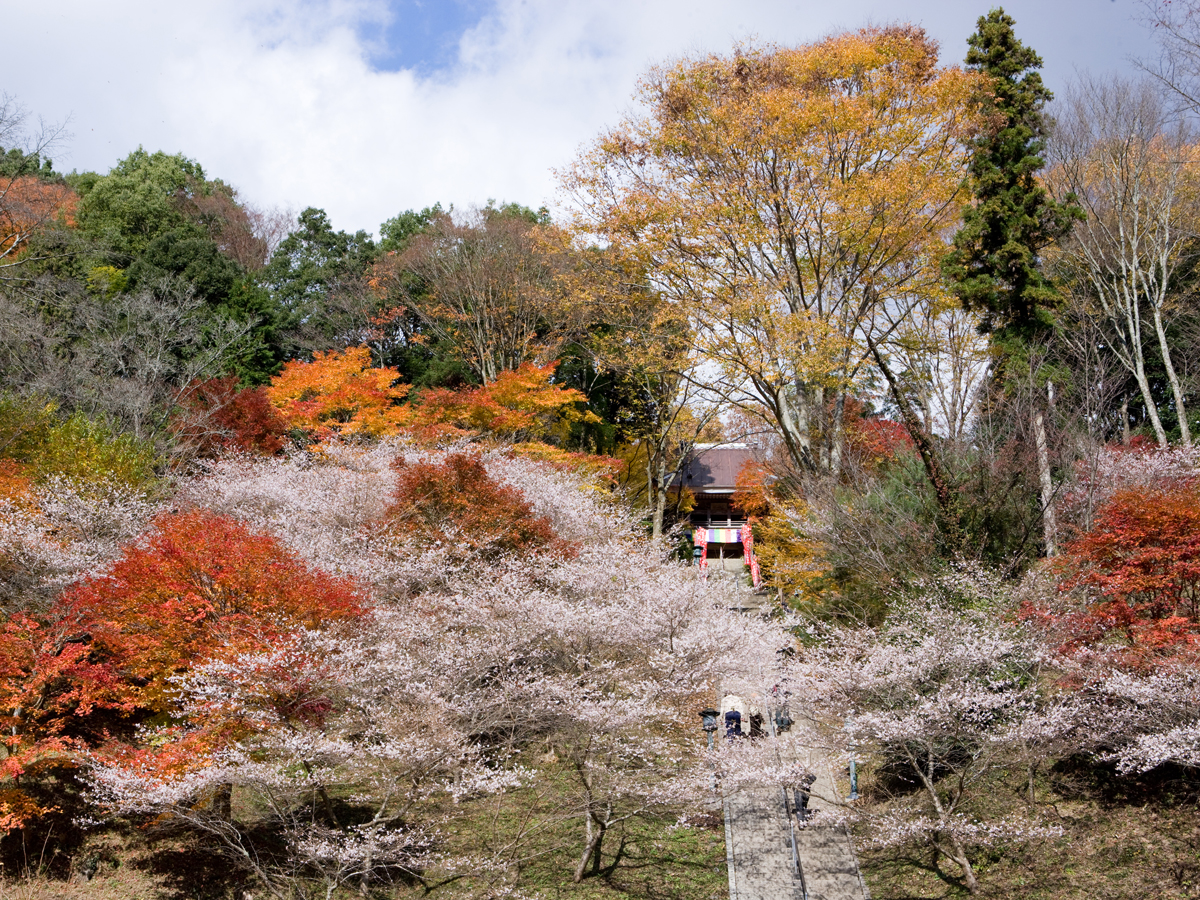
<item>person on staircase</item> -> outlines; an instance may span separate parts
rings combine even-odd
[[[741,713],[736,709],[730,709],[724,715],[726,738],[731,741],[744,737],[741,724]]]

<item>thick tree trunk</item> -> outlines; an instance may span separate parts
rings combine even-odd
[[[809,419],[807,405],[802,396],[798,394],[794,405],[782,387],[774,392],[771,407],[789,455],[799,471],[812,471],[816,468],[811,446],[809,431]],[[798,383],[795,388],[798,393],[803,388]]]
[[[834,405],[832,421],[829,431],[830,459],[829,467],[832,475],[836,476],[840,474],[844,436],[844,420],[846,395],[844,391],[839,393]]]
[[[647,468],[648,482],[648,496],[652,521],[652,536],[656,539],[662,536],[667,494],[667,482],[666,463],[662,452],[648,454]]]
[[[823,469],[828,471],[830,466],[830,459],[829,452],[825,390],[818,386],[814,391],[811,414],[812,418],[815,419],[813,431],[819,436],[817,457],[819,466]]]

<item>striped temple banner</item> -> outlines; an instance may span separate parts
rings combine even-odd
[[[717,528],[695,527],[693,531],[693,545],[701,550],[698,563],[702,578],[707,577],[707,547],[709,543],[742,543],[745,549],[746,562],[750,569],[753,586],[757,588],[762,584],[761,574],[756,556],[753,551],[753,538],[750,523],[742,528]]]
[[[741,542],[741,530],[738,528],[697,528],[694,533],[696,536],[706,531],[706,543],[737,543]],[[693,541],[698,544],[698,539],[694,536]]]

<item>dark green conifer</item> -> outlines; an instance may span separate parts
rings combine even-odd
[[[981,329],[1000,343],[1031,340],[1049,327],[1057,296],[1053,284],[1040,272],[1040,250],[1066,233],[1081,213],[1068,197],[1064,204],[1053,200],[1035,178],[1041,168],[1046,128],[1043,106],[1053,97],[1036,70],[1043,64],[1039,56],[1014,37],[1014,20],[999,7],[977,21],[977,32],[968,38],[967,67],[988,76],[986,84],[976,99],[985,124],[973,143],[973,155],[969,167],[969,184],[975,201],[964,209],[963,223],[942,266],[943,275],[965,308],[982,314]]]

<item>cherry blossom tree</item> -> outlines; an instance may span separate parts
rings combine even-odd
[[[161,499],[132,488],[111,483],[85,485],[76,480],[54,476],[38,483],[23,478],[23,486],[7,490],[0,484],[0,610],[40,612],[46,610],[63,589],[84,575],[98,572],[145,529],[153,516],[161,510]]]
[[[418,875],[433,860],[434,824],[411,824],[414,808],[518,783],[520,770],[492,770],[455,727],[438,697],[413,669],[414,653],[395,641],[401,634],[354,640],[309,631],[262,652],[204,664],[178,680],[187,726],[161,729],[138,751],[109,760],[98,754],[91,774],[95,802],[109,812],[171,817],[217,839],[234,860],[248,868],[275,897],[287,897],[315,881],[329,898],[338,887],[354,882],[362,887],[397,874]],[[233,817],[225,791],[232,788],[260,817]],[[271,852],[270,838],[282,839],[286,852]],[[216,736],[237,733],[238,741],[214,743]]]
[[[915,785],[915,792],[895,800],[884,815],[862,814],[872,840],[883,847],[921,841],[957,866],[970,893],[979,890],[970,848],[1006,841],[1038,838],[1049,831],[1023,815],[980,822],[970,803],[989,775],[1016,759],[1048,754],[1055,741],[1069,731],[1074,720],[1040,692],[1038,674],[1045,655],[1030,631],[1003,621],[992,607],[988,612],[958,610],[933,595],[907,605],[878,629],[836,629],[824,634],[820,645],[806,651],[791,673],[793,693],[829,722],[846,721],[836,740],[851,741],[870,762],[902,772]]]
[[[781,621],[742,616],[736,588],[723,581],[704,582],[672,559],[667,545],[639,537],[630,515],[603,489],[599,478],[495,450],[474,458],[470,470],[511,502],[512,511],[554,537],[493,554],[466,556],[428,545],[428,535],[394,527],[387,512],[407,470],[439,470],[460,457],[388,439],[370,447],[329,443],[317,454],[214,460],[175,497],[180,509],[206,509],[273,536],[312,567],[358,575],[375,604],[351,639],[315,630],[234,655],[201,661],[174,677],[178,695],[170,729],[151,734],[123,753],[98,754],[92,776],[98,804],[109,813],[167,815],[213,835],[273,892],[372,883],[402,872],[422,878],[473,874],[500,889],[529,847],[520,837],[486,854],[448,858],[437,830],[458,812],[448,800],[487,796],[500,805],[523,802],[507,789],[549,773],[563,788],[540,816],[579,823],[578,879],[599,866],[606,833],[632,816],[680,814],[707,800],[711,773],[696,736],[695,712],[712,701],[719,682],[737,677],[766,691],[776,676],[776,651],[792,642]],[[291,849],[278,860],[253,842],[264,824]],[[267,811],[257,823],[229,814],[249,807]],[[555,551],[564,543],[578,548],[572,555]]]
[[[1194,652],[1163,658],[1152,668],[1142,665],[1129,668],[1129,656],[1122,647],[1096,646],[1057,659],[1059,679],[1072,687],[1070,702],[1074,708],[1073,751],[1088,754],[1100,762],[1115,763],[1119,774],[1145,773],[1167,764],[1191,769],[1200,766],[1200,682]]]

